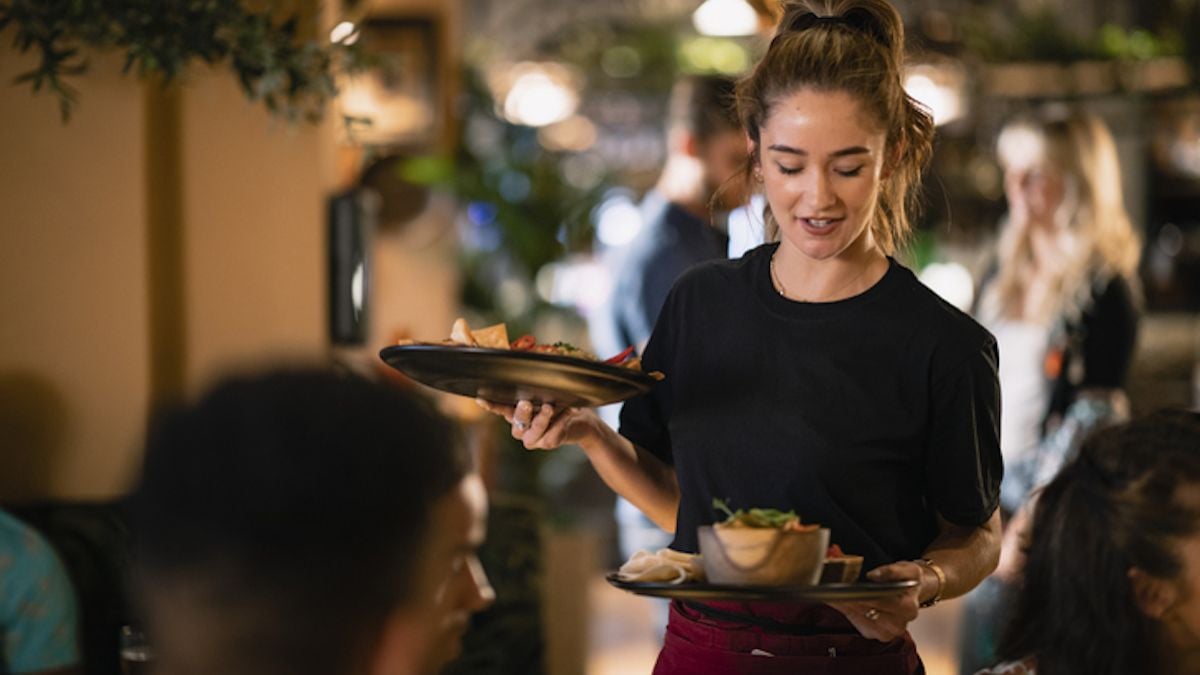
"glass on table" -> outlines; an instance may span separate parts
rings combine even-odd
[[[150,673],[153,660],[153,651],[144,631],[136,626],[126,625],[121,627],[119,635],[121,669],[124,675],[146,675]]]

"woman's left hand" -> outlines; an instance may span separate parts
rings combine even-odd
[[[901,594],[880,600],[828,603],[846,617],[864,637],[886,642],[902,637],[907,631],[907,625],[918,616],[920,583]],[[867,574],[868,580],[876,582],[890,582],[910,580],[922,581],[922,567],[914,562],[902,561],[876,568]]]

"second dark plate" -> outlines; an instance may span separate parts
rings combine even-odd
[[[840,583],[822,584],[806,586],[740,586],[694,582],[677,584],[657,582],[638,582],[622,581],[615,573],[607,575],[606,580],[614,587],[640,595],[686,600],[781,601],[833,602],[840,601],[874,600],[896,596],[917,585],[918,581]]]

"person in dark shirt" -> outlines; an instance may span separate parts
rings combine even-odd
[[[696,552],[696,528],[718,519],[711,502],[718,497],[736,508],[794,509],[804,521],[830,527],[832,539],[848,553],[864,555],[868,580],[918,582],[900,596],[833,604],[675,601],[655,674],[828,672],[890,674],[924,672],[907,627],[923,606],[968,592],[995,568],[999,550],[999,396],[995,339],[971,318],[938,298],[892,257],[909,234],[908,205],[932,152],[933,120],[903,90],[903,23],[886,0],[846,0],[832,3],[789,2],[767,52],[737,89],[738,110],[751,149],[747,172],[763,189],[768,205],[767,242],[736,261],[709,262],[688,270],[670,292],[643,356],[643,367],[666,375],[650,393],[626,402],[617,435],[588,410],[486,406],[511,420],[513,435],[531,449],[578,443],[603,479],[675,536],[673,548]]]
[[[1066,422],[1085,423],[1073,436],[1080,437],[1098,423],[1121,420],[1128,415],[1123,389],[1133,359],[1140,310],[1136,271],[1142,248],[1123,201],[1118,152],[1104,121],[1084,111],[1049,109],[1013,120],[1002,130],[996,147],[1004,170],[1009,213],[997,243],[995,258],[981,286],[974,314],[997,336],[1003,352],[1010,355],[1001,371],[1005,409],[1002,449],[1010,469],[1002,490],[1002,504],[1009,513],[1016,511],[1033,488],[1048,481],[1065,457],[1046,462],[1048,451],[1040,446]]]
[[[641,205],[642,225],[632,243],[609,252],[606,261],[614,277],[614,289],[608,302],[590,323],[593,347],[597,353],[617,353],[631,345],[642,351],[669,290],[681,273],[695,264],[725,257],[729,238],[713,224],[714,210],[726,211],[742,202],[743,192],[734,180],[746,159],[746,145],[733,105],[734,81],[721,76],[687,76],[674,86],[669,104],[667,131],[668,157],[654,189],[647,193]]]

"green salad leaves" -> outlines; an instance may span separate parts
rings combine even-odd
[[[772,528],[792,530],[804,530],[817,527],[801,525],[800,517],[792,510],[786,511],[758,508],[731,510],[725,501],[718,498],[713,498],[713,508],[727,516],[721,525],[731,527]]]

